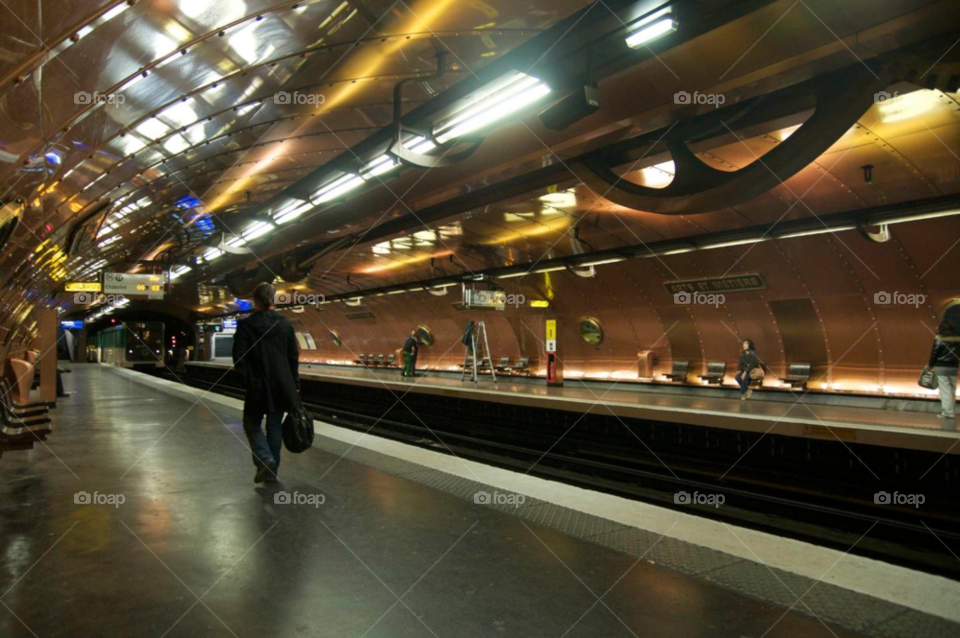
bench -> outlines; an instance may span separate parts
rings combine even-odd
[[[16,358],[8,359],[7,375],[9,380],[9,389],[13,394],[13,400],[20,403],[28,403],[34,374],[34,364],[24,359]]]
[[[781,379],[781,383],[792,388],[806,389],[807,383],[810,377],[811,373],[812,364],[806,363],[789,364],[787,375]]]
[[[709,384],[714,383],[722,385],[726,370],[726,363],[722,361],[711,361],[707,363],[705,373],[699,376],[699,379]]]
[[[530,357],[521,357],[515,365],[511,369],[511,374],[530,374],[529,368],[530,364]]]
[[[382,354],[379,354],[376,360],[373,364],[373,365],[378,366],[382,366],[384,362],[385,355],[381,353]]]
[[[51,433],[51,419],[47,417],[48,409],[45,404],[16,404],[10,392],[12,386],[4,379],[0,384],[0,391],[2,395],[0,411],[0,452],[5,451],[32,449],[34,441],[45,440],[47,434]]]
[[[497,372],[505,372],[509,370],[511,366],[510,363],[510,356],[501,357],[495,368]]]
[[[353,362],[355,363],[362,366],[366,364],[366,355],[364,354],[360,354],[356,360]]]
[[[390,367],[395,367],[396,354],[390,354],[385,363],[385,366]]]
[[[687,360],[674,360],[672,363],[672,369],[670,373],[664,375],[669,381],[676,382],[685,383],[689,372],[689,366],[690,362]]]

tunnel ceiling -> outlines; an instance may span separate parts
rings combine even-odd
[[[950,2],[921,1],[839,2],[678,2],[674,8],[688,19],[670,39],[637,52],[626,47],[624,23],[663,4],[574,0],[471,0],[263,2],[232,0],[102,2],[13,0],[4,5],[0,63],[0,174],[8,239],[1,249],[6,331],[27,319],[30,304],[50,300],[74,312],[70,297],[56,294],[63,281],[88,278],[103,267],[134,271],[157,264],[192,269],[177,280],[173,300],[187,308],[216,315],[237,310],[234,294],[247,282],[267,278],[331,296],[584,254],[953,195],[960,185],[960,138],[955,43],[960,22]],[[677,92],[723,95],[727,109],[834,74],[855,73],[903,99],[871,104],[813,160],[755,198],[698,214],[662,214],[615,204],[613,194],[584,183],[580,159],[628,141],[709,120],[715,104],[677,104]],[[405,118],[442,112],[460,93],[512,68],[540,78],[558,88],[536,108],[491,127],[476,152],[449,167],[406,168],[312,209],[248,245],[254,252],[203,260],[211,247],[277,210],[333,167],[368,161],[379,139],[393,130],[394,87],[403,79],[427,78],[404,85],[400,110]],[[751,119],[752,106],[700,134],[686,146],[702,163],[725,173],[749,167],[783,144],[812,116],[811,101],[795,94],[774,110],[778,117]],[[630,183],[664,189],[675,178],[676,164],[662,143],[610,161],[613,172]],[[599,83],[601,109],[561,131],[546,129],[536,115],[586,79]],[[481,205],[471,205],[471,194],[494,190]],[[864,182],[864,165],[873,165],[873,187]],[[443,72],[436,78],[439,53],[444,54]]]

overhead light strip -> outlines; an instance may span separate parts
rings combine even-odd
[[[442,144],[453,139],[469,134],[496,122],[540,100],[550,94],[553,90],[546,83],[532,76],[517,72],[505,82],[499,81],[494,85],[503,84],[499,91],[494,88],[481,89],[472,104],[439,125],[434,129],[435,138]]]
[[[626,43],[630,48],[639,49],[656,40],[676,31],[679,25],[671,15],[671,8],[667,7],[652,14],[629,26],[632,32],[626,39]]]

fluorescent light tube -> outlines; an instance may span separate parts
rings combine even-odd
[[[852,230],[856,228],[856,227],[852,225],[842,226],[801,231],[779,235],[776,239],[783,239],[794,238],[817,235]]]
[[[704,250],[719,248],[728,247],[757,243],[771,239],[768,237],[764,238],[754,238],[724,242],[713,244],[703,245],[698,248]]]
[[[192,271],[192,268],[188,266],[182,266],[172,271],[170,275],[170,281],[176,279],[186,273]]]
[[[297,218],[313,207],[313,203],[297,201],[292,204],[281,209],[277,214],[274,220],[276,224],[284,224]]]
[[[581,267],[586,267],[602,265],[620,262],[626,259],[622,257],[614,257],[616,258],[611,258],[588,262],[581,264],[577,265]]]
[[[508,79],[501,90],[491,89],[489,93],[481,97],[471,105],[449,119],[440,123],[435,132],[436,139],[442,143],[480,129],[501,119],[539,100],[553,91],[548,85],[537,78],[521,73],[517,73]]]
[[[313,195],[314,203],[318,204],[330,201],[356,188],[364,183],[364,179],[359,176],[348,174],[326,186],[322,188]]]
[[[871,224],[893,224],[931,219],[955,215],[960,214],[960,210],[951,210],[947,211],[944,211],[913,216],[906,216],[883,221],[871,222]]]
[[[262,221],[258,221],[253,224],[242,233],[242,239],[246,241],[250,241],[266,234],[275,228],[272,224]]]
[[[643,47],[648,43],[665,35],[676,31],[678,26],[676,22],[671,18],[664,18],[650,23],[631,34],[626,40],[627,45],[635,49]]]

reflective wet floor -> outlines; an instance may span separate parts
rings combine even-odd
[[[837,636],[853,635],[838,628],[640,560],[316,449],[300,455],[284,454],[278,486],[257,486],[237,411],[176,398],[127,379],[99,366],[77,366],[64,382],[73,396],[58,403],[55,433],[31,452],[7,453],[0,460],[0,636],[173,636],[572,636]]]

